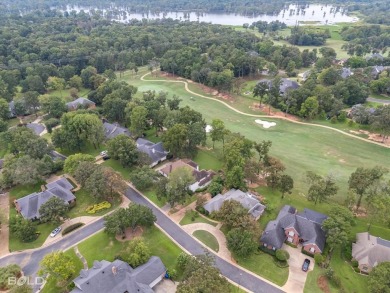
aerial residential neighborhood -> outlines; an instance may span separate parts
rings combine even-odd
[[[390,293],[390,52],[390,7],[388,0],[330,1],[245,0],[194,1],[118,0],[40,0],[2,0],[0,4],[0,292],[21,293],[318,293]]]

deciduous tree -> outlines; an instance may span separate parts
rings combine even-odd
[[[88,154],[76,153],[78,154],[71,155],[67,157],[64,163],[64,172],[67,173],[74,175],[76,170],[81,162],[95,162],[95,158],[92,156]]]
[[[338,188],[336,184],[335,180],[331,174],[327,175],[326,177],[322,177],[310,171],[308,171],[306,176],[310,184],[311,184],[308,191],[308,200],[315,201],[315,205],[319,200],[320,203],[328,200],[333,195],[337,194]]]
[[[129,167],[136,164],[138,159],[138,152],[137,147],[133,139],[125,135],[119,135],[114,138],[109,140],[107,143],[107,147],[108,153],[112,159],[118,160],[123,167]]]
[[[390,281],[389,277],[390,273],[390,262],[384,262],[379,264],[375,267],[373,269],[370,273],[368,279],[368,284],[369,292],[374,293],[389,293],[390,291]]]
[[[243,229],[237,228],[235,228],[228,232],[227,237],[227,245],[229,249],[230,250],[238,256],[246,258],[255,252],[258,246],[257,241],[254,240],[254,235],[249,231]]]
[[[150,259],[151,255],[150,249],[149,248],[143,240],[142,238],[138,237],[136,237],[129,242],[123,254],[123,258],[126,262],[130,264],[131,267],[135,268],[145,263]]]
[[[40,267],[39,274],[41,275],[45,275],[49,274],[51,276],[48,278],[53,278],[61,284],[63,284],[71,278],[76,272],[76,266],[73,259],[69,256],[60,251],[55,251],[45,255],[40,263]]]
[[[43,222],[49,222],[53,223],[58,224],[61,222],[61,218],[65,217],[68,211],[69,207],[70,206],[66,203],[60,198],[56,196],[52,197],[48,201],[41,205],[39,209],[40,219]]]

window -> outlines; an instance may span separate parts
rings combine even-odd
[[[308,250],[312,253],[316,252],[315,251],[315,248],[313,247],[312,247]]]
[[[290,236],[294,236],[296,234],[292,231],[291,231],[287,234]]]

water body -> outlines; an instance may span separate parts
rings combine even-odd
[[[133,19],[141,20],[146,19],[152,20],[155,19],[170,18],[183,21],[197,21],[225,25],[242,25],[246,23],[250,24],[256,21],[265,21],[269,22],[278,20],[289,25],[294,25],[298,23],[305,24],[334,24],[342,22],[349,23],[358,21],[358,18],[347,15],[347,11],[342,7],[328,5],[314,4],[304,6],[300,5],[289,5],[278,14],[272,15],[245,15],[222,13],[177,12],[166,12],[157,14],[147,13],[133,13],[130,8],[114,7],[104,9],[100,9],[91,7],[73,6],[67,6],[63,11],[69,12],[74,11],[78,12],[83,11],[89,14],[97,12],[110,20],[126,23]]]

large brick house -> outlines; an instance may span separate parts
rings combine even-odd
[[[270,249],[275,250],[280,249],[285,241],[297,246],[302,246],[302,249],[312,254],[318,253],[322,253],[325,245],[325,232],[322,228],[323,221],[327,219],[327,216],[306,208],[302,213],[298,213],[296,209],[286,204],[281,210],[275,220],[269,222],[260,239],[261,245]]]

